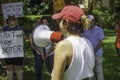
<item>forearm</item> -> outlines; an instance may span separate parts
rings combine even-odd
[[[102,39],[96,46],[94,49],[95,54],[96,52],[97,51],[102,47],[103,43]]]

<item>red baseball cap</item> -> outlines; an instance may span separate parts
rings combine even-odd
[[[83,15],[84,15],[84,11],[80,8],[76,6],[72,5],[68,5],[70,6],[66,6],[60,11],[62,12],[58,13],[52,15],[52,19],[60,19],[60,18],[71,21],[71,22],[80,23],[80,20]]]

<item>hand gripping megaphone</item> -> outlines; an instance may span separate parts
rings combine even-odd
[[[39,47],[44,47],[51,43],[52,41],[53,43],[56,42],[54,43],[58,42],[63,39],[63,34],[60,32],[50,31],[49,27],[45,25],[42,24],[40,25],[33,30],[32,35],[32,39],[34,44]]]

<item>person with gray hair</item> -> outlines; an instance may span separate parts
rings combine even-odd
[[[103,49],[102,51],[103,40],[105,37],[104,33],[102,28],[95,24],[95,17],[93,15],[89,15],[87,16],[90,22],[90,26],[89,29],[85,30],[84,35],[89,41],[90,39],[90,43],[91,42],[94,49],[95,61],[95,72],[96,72],[95,74],[97,77],[96,76],[97,80],[104,80],[103,73],[103,67],[102,69],[103,65],[102,66],[103,62],[103,58],[102,60],[103,56]],[[92,77],[90,80],[94,80]]]

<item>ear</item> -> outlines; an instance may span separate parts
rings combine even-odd
[[[64,27],[68,26],[69,22],[67,19],[65,20],[63,20],[63,26],[66,26]]]

